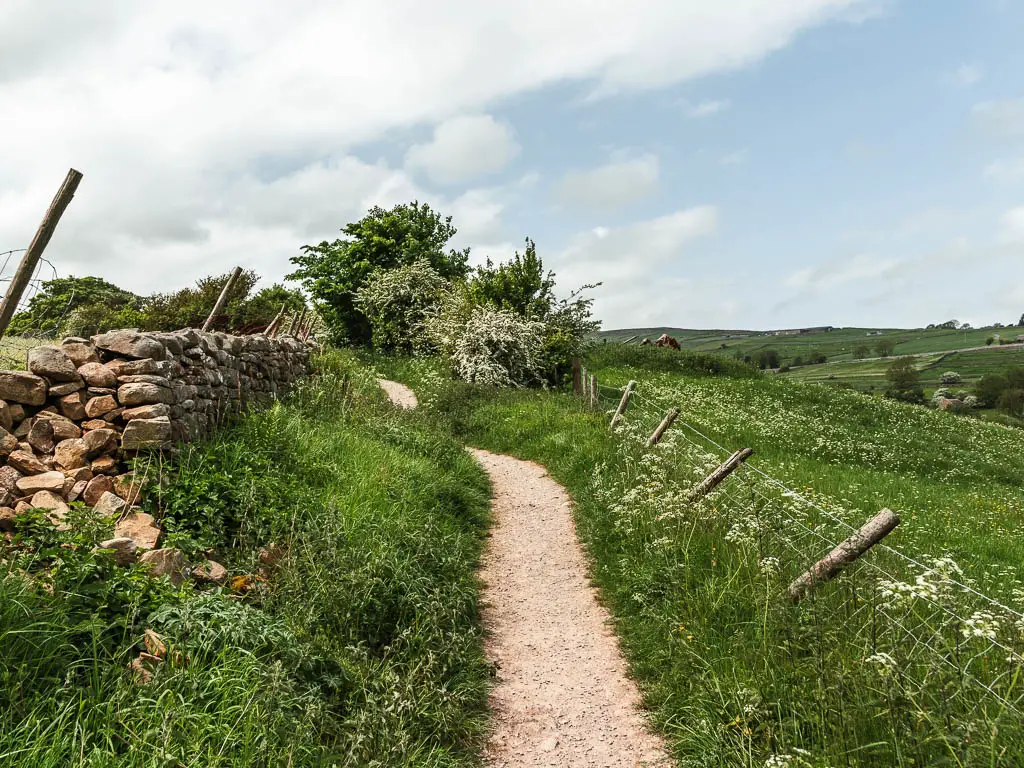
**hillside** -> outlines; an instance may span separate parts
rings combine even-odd
[[[829,362],[853,360],[856,347],[868,347],[867,357],[877,357],[876,345],[881,341],[893,342],[893,356],[985,347],[988,339],[998,333],[1001,339],[1014,339],[1024,332],[1024,325],[995,329],[971,329],[966,331],[947,329],[838,328],[828,331],[819,329],[772,331],[707,329],[703,330],[660,327],[600,331],[595,337],[610,342],[621,342],[632,338],[636,343],[646,337],[654,341],[663,333],[673,335],[684,349],[753,357],[761,351],[771,349],[778,351],[783,364],[792,364],[797,357],[806,358],[813,352],[824,354]]]

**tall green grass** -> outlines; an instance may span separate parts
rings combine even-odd
[[[636,356],[612,365],[593,357],[588,364],[610,386],[635,378],[651,403],[637,397],[617,435],[607,425],[615,399],[606,397],[597,411],[567,393],[492,391],[449,382],[426,362],[389,362],[390,370],[426,392],[431,417],[471,444],[541,462],[574,496],[577,528],[653,718],[668,737],[680,766],[1014,766],[1024,761],[1024,690],[1021,624],[957,587],[958,582],[998,591],[999,598],[1019,608],[1024,592],[1018,569],[1020,433],[977,423],[966,434],[954,417],[856,395],[760,377],[712,375],[680,354],[674,362],[649,365]],[[905,518],[889,542],[921,559],[923,570],[885,551],[872,552],[859,565],[796,606],[787,598],[787,584],[849,532],[837,519],[858,525],[885,504]],[[668,403],[729,449],[753,445],[756,464],[784,479],[828,512],[781,491],[750,471],[740,471],[698,505],[686,504],[684,494],[723,457],[679,424],[656,450],[642,445]],[[664,373],[667,364],[699,375]]]
[[[160,469],[161,482],[146,503],[164,522],[169,542],[183,549],[194,563],[208,553],[237,574],[259,575],[243,593],[152,580],[137,567],[121,570],[89,549],[109,533],[109,523],[84,519],[71,532],[57,533],[37,519],[0,553],[8,564],[0,584],[0,764],[24,766],[394,766],[475,765],[489,671],[481,651],[475,570],[487,519],[488,488],[485,476],[458,444],[387,404],[372,377],[350,358],[327,357],[317,378],[285,402],[246,418],[209,443],[189,448]],[[164,636],[169,655],[144,685],[127,673],[147,628]],[[258,552],[272,542],[283,555],[277,565],[263,569]]]

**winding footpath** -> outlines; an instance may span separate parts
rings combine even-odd
[[[596,589],[589,583],[587,561],[577,540],[569,495],[540,465],[477,449],[469,449],[491,478],[493,525],[480,574],[484,584],[482,595],[486,655],[498,667],[497,684],[491,689],[492,732],[485,749],[485,764],[494,768],[524,768],[528,766],[662,768],[670,765],[662,740],[650,731],[638,708],[640,696],[623,659],[606,610],[598,602]],[[396,405],[415,408],[415,394],[399,383],[381,380],[381,385]]]

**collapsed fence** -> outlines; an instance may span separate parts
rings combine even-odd
[[[622,435],[635,453],[635,476],[624,478],[620,492],[629,496],[645,472],[665,471],[671,479],[661,490],[660,512],[643,521],[630,520],[622,526],[644,526],[649,547],[668,537],[693,537],[696,527],[719,544],[710,548],[715,566],[736,552],[735,593],[742,591],[741,578],[759,582],[749,599],[763,614],[763,628],[786,652],[765,653],[766,659],[815,675],[814,686],[826,693],[817,700],[821,731],[833,730],[853,746],[873,736],[846,724],[850,708],[871,706],[890,719],[893,738],[919,750],[918,761],[928,761],[931,747],[955,755],[973,741],[1000,742],[1001,756],[1012,738],[1019,758],[1024,740],[1024,612],[978,589],[951,558],[909,555],[883,539],[899,525],[899,516],[886,508],[862,525],[841,516],[814,490],[800,491],[755,465],[749,446],[726,446],[688,421],[684,405],[631,382],[621,389],[600,384],[595,375],[580,366],[574,377],[574,389],[586,407],[610,415],[611,428]],[[968,764],[961,754],[952,764]]]

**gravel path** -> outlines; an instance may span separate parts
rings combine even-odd
[[[413,391],[408,387],[400,383],[384,379],[378,379],[379,384],[393,403],[398,407],[407,408],[414,408],[419,404]]]
[[[661,739],[652,734],[638,709],[639,693],[628,673],[607,613],[598,603],[596,590],[589,584],[587,563],[577,540],[569,496],[540,465],[477,449],[470,449],[491,478],[493,526],[481,570],[486,653],[497,668],[497,684],[491,689],[492,733],[485,748],[485,763],[492,768],[521,768],[537,766],[624,768],[667,768],[670,764]],[[379,381],[396,406],[416,407],[416,398],[410,389],[393,381]]]
[[[568,494],[537,464],[474,449],[473,453],[491,477],[494,496],[492,504],[494,523],[482,570],[487,656],[498,665],[498,681],[490,696],[494,730],[485,750],[486,764],[495,768],[530,766],[669,766],[661,741],[650,733],[637,707],[640,694],[629,677],[606,611],[600,606],[587,577],[587,563],[577,541]]]

